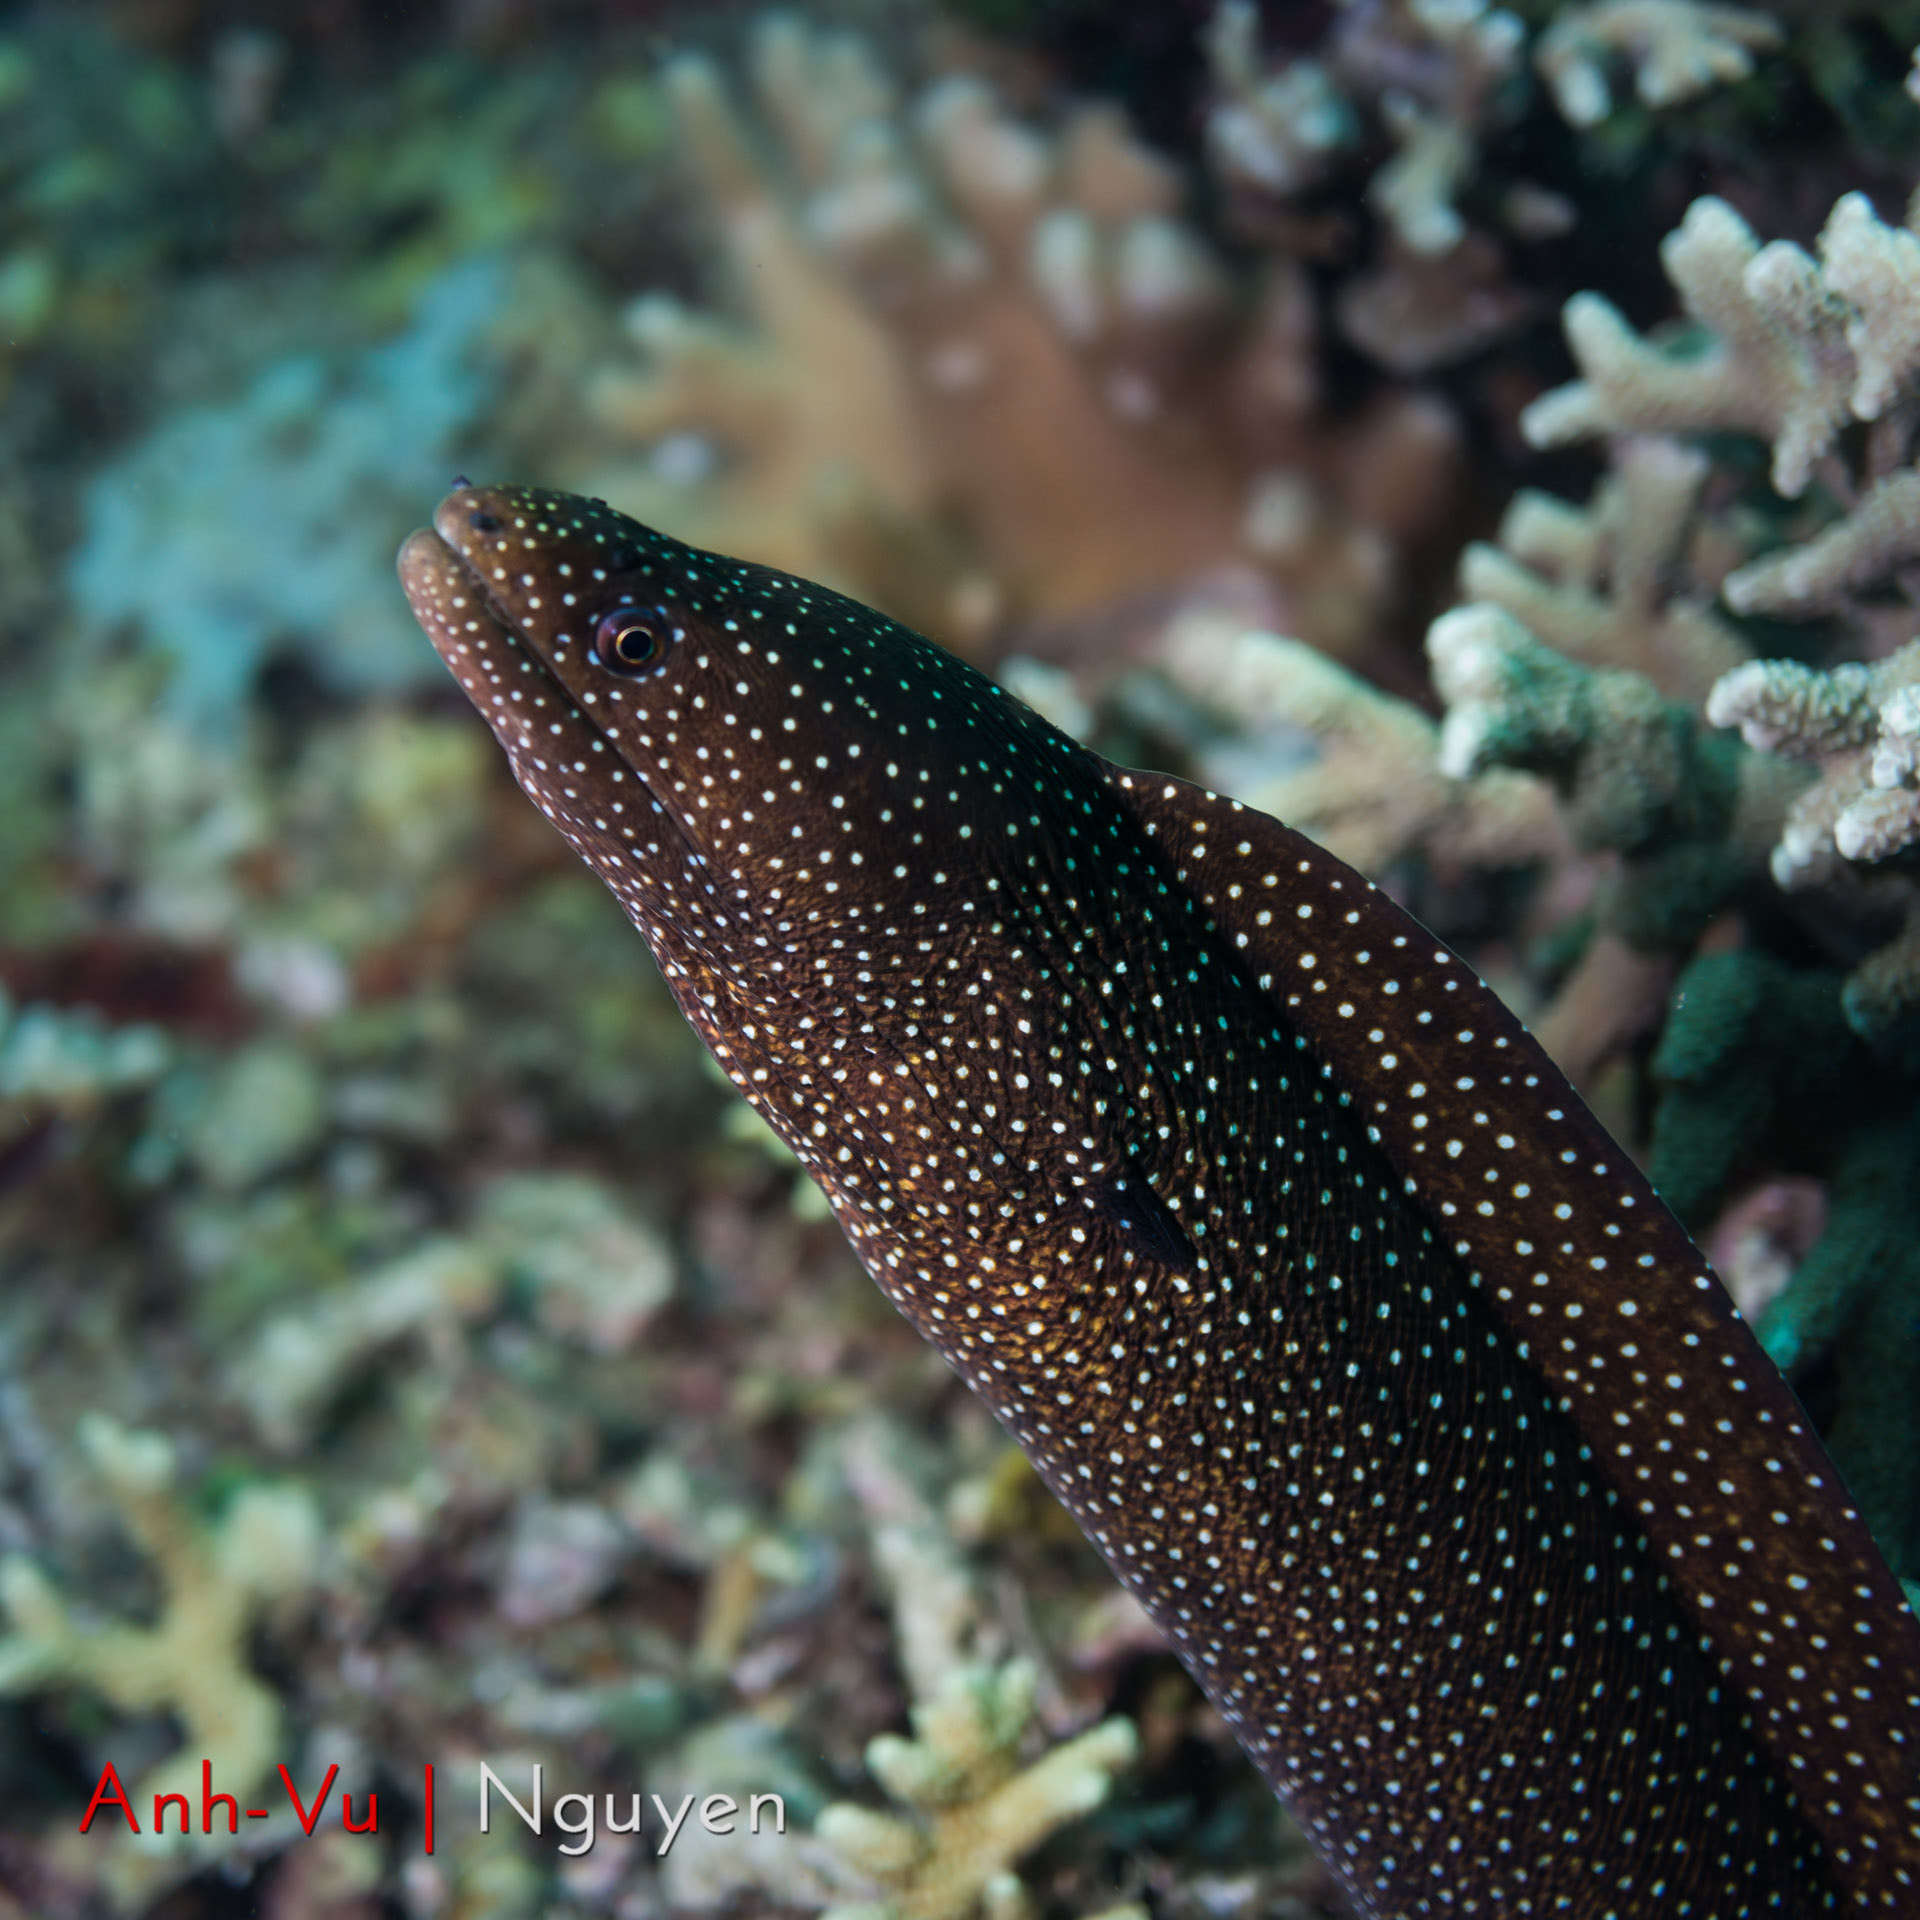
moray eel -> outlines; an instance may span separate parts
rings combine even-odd
[[[1684,1231],[1521,1026],[1464,963],[1358,874],[1276,821],[1174,779],[1111,766],[929,641],[824,587],[682,545],[595,502],[518,487],[456,491],[399,558],[414,613],[508,753],[518,782],[621,901],[705,1044],[819,1182],[872,1277],[992,1408],[1173,1645],[1366,1916],[1574,1913],[1580,1920],[1920,1912],[1920,1633],[1817,1438]]]

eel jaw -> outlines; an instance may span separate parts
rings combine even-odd
[[[541,658],[494,606],[470,563],[434,529],[418,529],[402,545],[397,560],[398,574],[417,622],[505,750],[517,782],[549,820],[570,836],[582,857],[599,866],[590,850],[567,825],[570,795],[564,768],[591,765],[595,756],[613,755],[650,798],[653,792],[612,739],[584,713]],[[690,874],[706,872],[705,849],[672,807],[661,807],[658,821]]]
[[[591,751],[600,736],[540,657],[496,610],[468,562],[433,529],[419,529],[401,547],[397,562],[400,579],[417,622],[509,755],[523,786],[537,799],[538,774],[563,753]]]
[[[460,556],[433,529],[419,528],[402,544],[397,561],[398,574],[416,621],[479,710],[493,722],[494,704],[488,686],[518,647],[517,639],[492,611]],[[502,734],[502,740],[511,752],[513,744]]]

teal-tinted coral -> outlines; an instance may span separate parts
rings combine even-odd
[[[1699,1232],[1743,1179],[1784,1168],[1818,1175],[1828,1183],[1826,1229],[1758,1322],[1759,1338],[1790,1379],[1803,1384],[1816,1368],[1831,1367],[1836,1410],[1824,1436],[1856,1499],[1897,1571],[1910,1578],[1920,1572],[1920,1500],[1912,1465],[1920,1455],[1920,1119],[1909,1083],[1879,1065],[1847,1023],[1838,971],[1797,968],[1750,949],[1702,955],[1684,973],[1652,1067],[1662,1086],[1649,1169],[1662,1195]]]
[[[175,412],[100,474],[85,496],[85,532],[67,571],[75,607],[97,639],[126,628],[171,661],[170,698],[177,712],[207,723],[233,715],[265,660],[292,649],[316,678],[340,691],[378,691],[432,678],[434,659],[394,599],[386,555],[426,498],[447,484],[467,436],[498,394],[485,338],[508,293],[502,264],[483,258],[454,267],[427,286],[407,331],[381,345],[349,355],[301,354],[268,366],[233,401]]]
[[[1765,764],[1702,726],[1687,707],[1667,699],[1641,674],[1589,668],[1539,644],[1523,626],[1496,606],[1477,604],[1448,613],[1429,632],[1428,649],[1437,687],[1450,708],[1441,735],[1440,768],[1461,779],[1495,766],[1538,774],[1553,782],[1577,845],[1619,854],[1618,873],[1603,905],[1603,922],[1640,949],[1685,949],[1716,913],[1759,884],[1766,836],[1784,805],[1784,793]]]

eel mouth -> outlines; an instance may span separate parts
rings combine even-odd
[[[684,863],[705,873],[708,852],[672,805],[665,802],[608,729],[588,715],[540,653],[490,594],[479,571],[439,531],[423,527],[406,538],[397,557],[398,574],[417,622],[505,750],[519,784],[550,817],[568,812],[567,769],[590,765],[595,755],[608,755],[660,809],[657,818],[673,836]]]
[[[590,719],[535,646],[493,597],[479,571],[434,528],[420,528],[404,541],[397,559],[398,572],[417,623],[515,761],[537,746],[543,759],[565,750],[575,729],[618,753],[618,744]]]

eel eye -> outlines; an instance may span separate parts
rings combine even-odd
[[[635,673],[652,664],[664,650],[665,624],[657,612],[622,606],[600,617],[595,629],[595,650],[600,663],[612,672]]]

